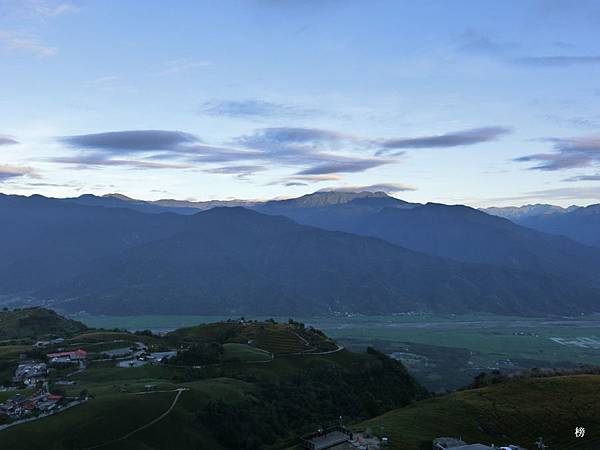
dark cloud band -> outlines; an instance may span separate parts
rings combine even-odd
[[[5,145],[12,145],[20,143],[12,137],[7,135],[1,135],[0,133],[0,146]]]
[[[97,151],[103,151],[108,153],[121,154],[140,152],[161,151],[178,151],[180,146],[187,144],[199,142],[198,138],[192,134],[179,131],[153,130],[131,130],[127,131],[118,131],[90,134],[62,137],[60,141],[72,147],[80,149],[89,149]]]
[[[509,133],[510,129],[503,127],[496,126],[492,127],[484,127],[449,133],[438,135],[413,138],[391,139],[382,141],[380,144],[384,149],[409,149],[432,148],[441,148],[471,145],[498,140],[501,136]]]

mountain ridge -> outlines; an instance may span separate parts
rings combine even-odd
[[[0,244],[9,249],[0,266],[0,294],[25,295],[44,304],[74,312],[83,311],[108,314],[172,313],[221,314],[326,314],[350,312],[374,314],[415,311],[488,312],[534,314],[563,314],[571,312],[593,312],[600,303],[600,291],[558,277],[480,264],[462,263],[405,249],[381,239],[301,225],[283,216],[272,216],[240,207],[213,209],[193,215],[147,214],[126,209],[86,206],[43,198],[26,198],[0,199],[0,213],[11,220],[0,223]]]

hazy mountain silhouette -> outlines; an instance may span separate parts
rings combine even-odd
[[[213,209],[193,215],[147,214],[122,208],[92,207],[41,197],[0,196],[0,213],[4,219],[0,225],[0,245],[6,250],[0,265],[0,295],[25,295],[67,310],[114,314],[155,313],[207,313],[304,314],[340,312],[385,313],[415,311],[530,313],[572,313],[596,310],[600,297],[598,291],[559,277],[481,264],[461,263],[404,249],[383,240],[300,225],[284,217],[273,217],[238,207]]]
[[[549,213],[532,212],[528,214],[510,218],[516,223],[541,231],[548,233],[565,236],[584,244],[600,247],[600,204],[596,204],[585,207],[571,207]]]
[[[431,203],[423,205],[404,202],[384,195],[357,197],[342,204],[310,206],[310,202],[304,196],[302,203],[294,200],[274,201],[255,207],[259,211],[270,214],[282,214],[304,224],[380,238],[409,249],[459,261],[491,264],[510,268],[557,275],[594,285],[600,285],[600,251],[569,239],[540,232],[462,205],[453,206]],[[581,213],[577,210],[564,216]]]

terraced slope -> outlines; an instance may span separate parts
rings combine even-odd
[[[269,321],[259,322],[249,322],[227,321],[180,329],[168,334],[167,338],[173,341],[190,343],[195,342],[210,342],[217,341],[223,343],[238,343],[250,345],[274,354],[314,353],[333,350],[337,348],[336,344],[319,331],[310,328],[306,328],[301,324],[282,324]]]

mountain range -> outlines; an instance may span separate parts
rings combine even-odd
[[[530,205],[518,208],[490,208],[483,210],[487,213],[507,218],[518,224],[534,229],[548,233],[565,236],[584,244],[600,247],[600,204],[594,204],[585,207],[571,206],[566,208],[550,205]]]
[[[189,207],[162,206],[115,196],[82,196],[74,200],[0,195],[0,246],[4,249],[0,267],[0,295],[6,298],[20,298],[73,312],[82,311],[107,314],[310,314],[353,313],[377,314],[416,311],[453,312],[489,312],[509,314],[569,314],[598,311],[599,299],[600,250],[560,237],[542,233],[468,207],[410,203],[379,193],[320,192],[300,198],[225,208],[219,207],[192,213]]]

